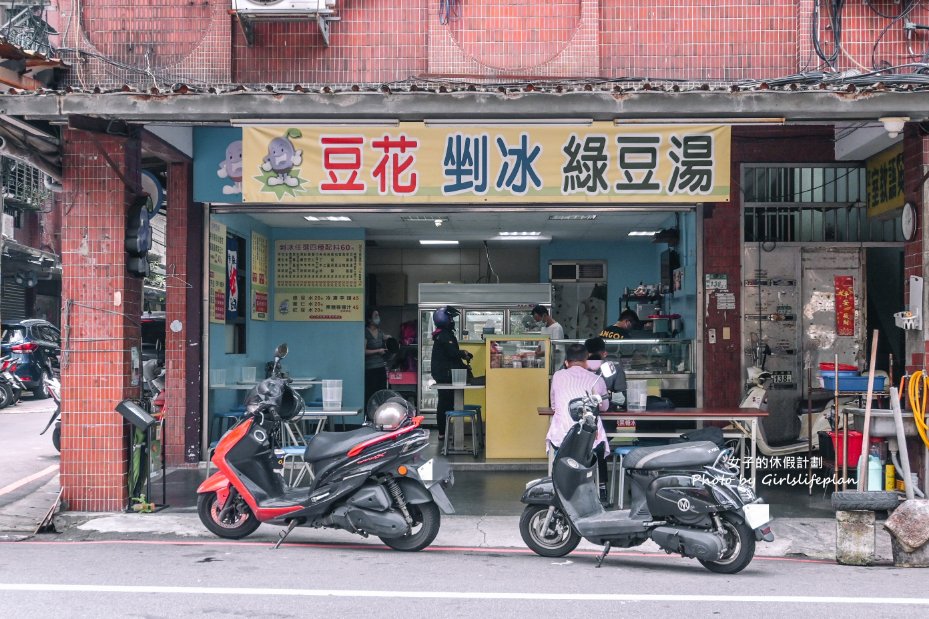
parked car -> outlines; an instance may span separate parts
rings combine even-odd
[[[142,352],[142,362],[157,358],[163,365],[165,358],[166,324],[166,317],[164,312],[147,312],[142,315],[140,320],[141,328]]]
[[[59,361],[61,340],[59,329],[46,320],[40,319],[29,319],[20,321],[2,323],[2,348],[0,354],[11,356],[16,365],[16,374],[38,400],[48,397],[44,384],[44,378],[57,376],[60,368]]]

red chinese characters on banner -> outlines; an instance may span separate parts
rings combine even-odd
[[[374,149],[383,151],[382,157],[371,173],[379,181],[379,191],[383,196],[389,192],[398,195],[416,194],[417,188],[417,173],[413,171],[407,172],[413,165],[415,161],[415,155],[406,150],[416,150],[419,145],[418,141],[402,134],[397,138],[392,138],[387,135],[380,139],[374,140],[371,144]],[[388,191],[388,179],[391,185]],[[407,181],[403,180],[405,174]]]
[[[851,336],[855,335],[855,313],[854,280],[853,276],[834,276],[835,298],[836,330],[838,336]]]
[[[364,143],[364,136],[329,136],[320,138],[323,151],[323,166],[330,182],[321,182],[319,186],[320,192],[363,192],[367,189],[365,183],[358,180],[358,175],[362,165],[362,147]]]

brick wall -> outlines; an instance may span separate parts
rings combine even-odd
[[[127,453],[124,421],[114,408],[122,398],[139,397],[140,387],[131,387],[131,346],[140,346],[141,281],[126,272],[124,244],[127,192],[125,185],[98,150],[99,144],[127,178],[139,180],[140,150],[138,140],[64,129],[62,155],[65,194],[62,228],[62,344],[61,367],[62,393],[62,441],[60,479],[64,495],[72,510],[114,511],[126,506]]]
[[[705,210],[703,273],[725,273],[728,277],[729,290],[735,294],[736,311],[719,311],[714,303],[707,307],[704,328],[704,407],[726,407],[737,406],[741,398],[743,385],[741,339],[741,258],[742,254],[741,181],[741,164],[748,163],[832,162],[834,133],[831,127],[804,126],[776,128],[748,127],[733,127],[730,204],[714,204]],[[709,329],[716,329],[717,344],[709,344],[707,334]],[[730,340],[723,340],[723,327],[730,328]],[[797,139],[803,139],[802,151],[797,148]]]
[[[198,249],[202,245],[203,225],[203,211],[192,202],[192,165],[188,163],[174,163],[169,165],[167,193],[167,239],[166,269],[168,274],[166,285],[167,295],[165,360],[166,366],[166,435],[165,450],[168,466],[175,466],[199,461],[201,409],[200,381],[202,364],[201,289],[202,256]],[[180,325],[180,331],[174,331],[171,324]]]
[[[926,242],[924,237],[926,230],[924,223],[927,215],[926,184],[925,176],[929,170],[929,141],[919,126],[908,122],[904,130],[905,199],[917,206],[917,231],[914,240],[904,244],[904,274],[905,278],[904,303],[909,301],[909,276],[927,277],[927,256],[925,250]],[[906,364],[906,373],[924,369],[926,356],[929,352],[929,343],[923,337],[923,331],[907,331],[906,349],[909,354]],[[928,326],[924,317],[924,330]],[[922,308],[925,312],[925,301]]]

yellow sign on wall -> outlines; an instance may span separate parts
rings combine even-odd
[[[880,216],[903,207],[904,203],[904,177],[903,144],[901,143],[882,152],[867,160],[866,168],[867,174],[867,212],[869,217]]]
[[[243,129],[243,201],[250,203],[336,203],[340,204],[411,203],[691,203],[695,201],[729,202],[731,128],[726,125],[615,125],[598,122],[588,126],[552,125],[500,126],[436,126],[419,123],[401,123],[396,127],[260,126]]]
[[[209,322],[220,324],[225,323],[226,313],[226,243],[227,229],[225,225],[217,221],[210,220],[209,237]]]
[[[282,321],[359,321],[363,320],[364,266],[364,242],[359,240],[280,240],[275,242],[275,319]]]

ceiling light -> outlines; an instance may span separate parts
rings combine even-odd
[[[323,221],[336,222],[345,222],[352,221],[351,217],[345,216],[318,216],[308,215],[303,217],[304,219],[311,222]]]
[[[647,231],[642,230],[638,231],[630,231],[627,236],[653,236],[659,234],[660,230]]]
[[[516,232],[500,232],[499,236],[518,237],[536,237],[541,235],[541,232],[535,231],[520,231]]]
[[[489,240],[496,241],[533,241],[537,242],[544,241],[546,242],[551,240],[551,236],[543,236],[536,234],[515,234],[505,235],[503,232],[498,235],[490,238]]]
[[[883,123],[884,127],[888,134],[889,138],[894,139],[902,132],[906,122],[910,120],[909,117],[883,117],[878,120]]]
[[[443,221],[448,221],[450,218],[442,216],[424,215],[409,215],[407,216],[402,216],[400,220],[407,222],[419,222],[430,223],[439,220]]]
[[[589,220],[593,220],[597,218],[597,214],[579,214],[575,215],[550,215],[548,219],[550,220],[563,221],[574,221]]]
[[[419,240],[420,245],[458,245],[460,241],[454,240]]]

